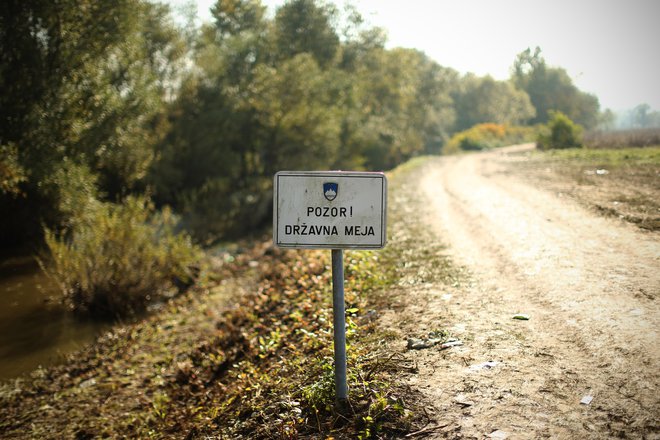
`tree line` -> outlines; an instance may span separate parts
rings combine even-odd
[[[289,0],[270,16],[260,0],[218,0],[212,9],[213,22],[197,26],[191,17],[186,25],[178,25],[166,4],[137,0],[60,0],[38,1],[6,0],[0,6],[0,243],[4,246],[41,242],[45,229],[66,238],[101,204],[140,206],[133,198],[138,195],[158,208],[169,206],[178,216],[180,226],[202,244],[244,233],[269,221],[272,177],[278,170],[321,169],[387,170],[419,154],[438,154],[452,135],[478,124],[531,125],[546,122],[552,111],[560,111],[588,129],[597,125],[601,116],[597,98],[579,90],[564,69],[547,65],[539,50],[525,50],[514,60],[509,81],[458,73],[414,49],[387,48],[384,30],[367,26],[355,9],[341,10],[321,0]]]

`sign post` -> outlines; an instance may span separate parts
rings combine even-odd
[[[332,272],[333,294],[333,316],[334,338],[335,374],[335,380],[336,400],[341,403],[345,402],[348,398],[347,371],[346,344],[345,319],[344,284],[343,267],[343,249],[332,249]]]
[[[343,172],[339,171],[301,172],[281,171],[274,176],[273,240],[276,246],[284,248],[313,249],[332,249],[333,311],[336,400],[341,405],[348,400],[346,348],[343,249],[379,249],[385,246],[386,238],[387,179],[383,173],[365,172]]]

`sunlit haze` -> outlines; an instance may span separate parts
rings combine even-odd
[[[481,75],[490,75],[497,79],[506,79],[517,53],[529,47],[541,47],[544,58],[551,65],[565,68],[578,87],[599,97],[602,109],[625,110],[645,102],[655,109],[660,109],[660,58],[660,28],[656,23],[660,13],[660,2],[653,0],[606,1],[598,0],[555,0],[551,1],[519,0],[494,1],[490,0],[410,0],[406,1],[354,0],[354,4],[370,25],[385,28],[388,33],[388,47],[418,48],[444,66],[453,68],[462,73],[472,72]],[[199,17],[210,21],[209,9],[215,0],[197,0]],[[265,0],[272,13],[284,1],[280,0]],[[185,0],[170,0],[173,5],[185,3]],[[345,2],[336,2],[341,9]]]

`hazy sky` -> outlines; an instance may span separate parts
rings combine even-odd
[[[489,74],[497,79],[506,79],[517,53],[529,47],[540,46],[548,64],[565,68],[581,90],[598,95],[602,107],[623,110],[645,102],[660,111],[660,0],[392,0],[352,0],[369,24],[385,28],[388,33],[388,47],[400,46],[420,49],[443,66],[451,67],[462,73],[471,72],[481,75]],[[208,10],[215,0],[197,0],[199,16],[206,20],[211,19]],[[284,0],[264,0],[271,10],[282,4]],[[335,0],[340,9],[345,1]],[[174,5],[186,0],[170,0]]]

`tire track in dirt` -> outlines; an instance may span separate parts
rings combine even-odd
[[[426,202],[432,206],[429,224],[450,247],[453,260],[471,270],[472,285],[453,289],[440,285],[428,286],[413,295],[427,312],[416,326],[429,329],[440,320],[465,342],[465,346],[449,351],[429,350],[412,354],[420,364],[420,373],[410,381],[429,396],[438,415],[438,437],[481,438],[496,430],[506,432],[510,438],[599,438],[612,436],[657,437],[659,408],[658,385],[660,311],[656,300],[660,289],[660,242],[658,234],[645,234],[615,220],[598,217],[574,203],[530,186],[513,176],[502,173],[498,161],[526,146],[480,154],[441,158],[424,167],[419,183]],[[515,312],[529,313],[531,320],[522,322],[510,319]],[[469,368],[485,361],[497,361],[495,368],[483,369]],[[579,404],[584,395],[595,396],[590,405]]]
[[[604,333],[606,340],[591,339],[594,344],[604,347],[611,345],[613,339],[618,339],[619,345],[641,350],[655,347],[658,341],[659,317],[655,299],[660,289],[660,244],[657,235],[640,233],[634,228],[611,219],[597,217],[575,204],[529,186],[511,176],[499,174],[493,156],[506,154],[506,151],[452,158],[439,174],[429,174],[425,187],[441,216],[441,225],[459,258],[484,277],[495,275],[505,266],[518,277],[515,283],[523,283],[539,291],[541,300],[545,299],[561,310],[563,314],[580,320],[586,329]],[[655,349],[647,353],[657,366],[660,353]],[[489,265],[482,262],[485,255],[491,260]],[[443,191],[435,191],[439,179]]]

